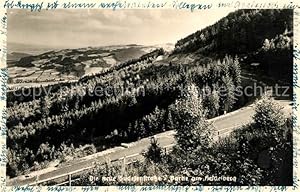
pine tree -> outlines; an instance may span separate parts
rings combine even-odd
[[[229,65],[229,68],[230,74],[233,80],[235,86],[236,86],[240,85],[241,81],[241,70],[239,62],[237,55],[234,60],[232,58]]]
[[[262,48],[264,51],[268,51],[270,48],[271,47],[270,42],[268,39],[265,39],[263,44]]]
[[[40,99],[40,109],[41,115],[44,119],[45,118],[49,115],[50,111],[50,102],[48,97],[44,94],[43,95]]]
[[[81,99],[79,95],[77,93],[76,95],[74,107],[77,111],[80,107],[80,104],[79,106],[80,102],[80,98]]]
[[[131,94],[133,95],[130,95],[128,103],[128,107],[134,107],[137,103],[137,101],[135,95]]]
[[[160,130],[161,120],[161,111],[158,107],[157,105],[154,110],[150,115],[149,120],[149,125],[154,132],[158,132]]]
[[[141,120],[139,120],[139,131],[138,134],[140,139],[141,135],[143,137],[144,136],[148,136],[148,131],[146,129],[144,122]]]
[[[282,107],[279,106],[272,98],[265,96],[264,96],[261,101],[257,104],[255,110],[255,114],[253,118],[254,120],[255,127],[262,130],[262,131],[269,132],[273,132],[282,128],[285,122],[285,119],[282,111]]]
[[[213,90],[209,93],[204,92],[202,103],[203,107],[206,109],[207,115],[208,118],[212,118],[216,116],[218,114],[220,106],[220,98],[219,93],[215,90]]]
[[[133,133],[134,126],[131,122],[130,124],[129,122],[127,130],[128,134],[126,135],[130,138],[128,139],[132,139],[129,137],[131,137]]]
[[[208,148],[211,143],[211,139],[212,129],[209,123],[205,119],[202,109],[201,101],[198,96],[198,90],[194,84],[188,86],[187,94],[185,95],[175,102],[175,109],[173,113],[175,117],[174,120],[174,127],[176,130],[176,139],[178,148],[183,154],[187,155],[197,149],[204,150]]]
[[[174,129],[174,126],[172,114],[171,110],[172,110],[170,107],[169,105],[168,112],[166,122],[166,126],[165,124],[166,130],[169,130]]]
[[[155,163],[161,162],[162,158],[162,149],[159,145],[157,139],[156,139],[153,137],[151,137],[150,140],[150,145],[144,156],[145,156],[147,160],[153,161]]]
[[[235,102],[235,87],[231,77],[227,75],[223,76],[225,77],[222,77],[223,86],[220,87],[220,93],[222,106],[224,111],[229,111],[233,106]]]

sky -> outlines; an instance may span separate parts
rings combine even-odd
[[[31,12],[27,10],[12,9],[8,11],[8,48],[10,43],[17,43],[51,47],[56,48],[73,48],[93,46],[99,46],[128,44],[151,45],[169,43],[176,43],[176,41],[194,32],[214,23],[232,11],[232,9],[224,10],[224,9],[200,11],[191,12],[186,10],[172,10],[168,9],[152,10],[140,10],[136,9],[126,10],[119,10],[115,11],[111,10],[89,9],[76,9],[71,10],[59,9],[52,11]]]

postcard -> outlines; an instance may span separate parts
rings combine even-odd
[[[299,143],[298,103],[299,21],[299,3],[292,1],[275,2],[271,1],[176,1],[161,0],[137,1],[133,0],[121,1],[93,1],[7,0],[1,3],[1,31],[0,35],[1,85],[0,97],[1,133],[1,179],[3,191],[196,191],[283,191],[298,190],[299,179],[298,175]]]

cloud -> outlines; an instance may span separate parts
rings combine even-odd
[[[79,47],[105,45],[134,43],[143,44],[154,44],[170,42],[174,43],[179,39],[204,27],[212,24],[219,19],[233,10],[222,11],[218,10],[192,12],[180,10],[117,10],[119,11],[93,9],[69,10],[59,9],[54,11],[31,12],[24,10],[10,10],[8,13],[8,43],[13,42],[29,44],[35,44],[62,47],[60,46],[71,47]]]

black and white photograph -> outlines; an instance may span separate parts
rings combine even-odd
[[[117,11],[100,9],[61,9],[36,12],[23,9],[8,9],[7,14],[7,66],[8,76],[6,109],[7,113],[7,147],[6,186],[212,186],[293,186],[293,180],[293,28],[293,9],[216,9],[197,11],[162,9],[127,9]]]

